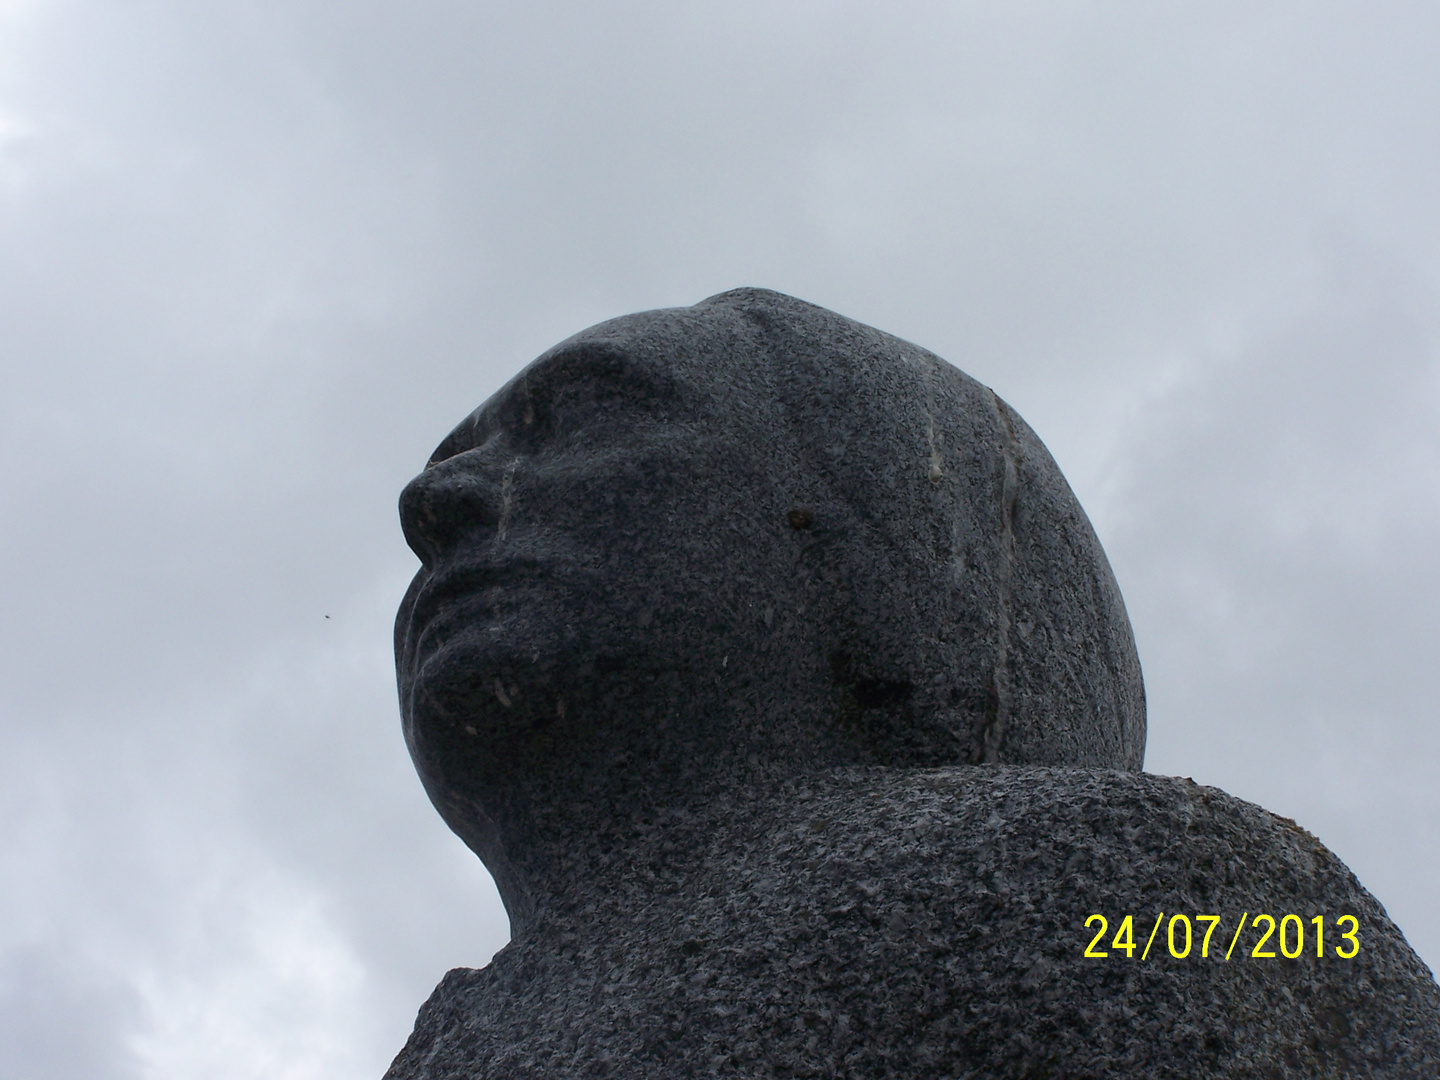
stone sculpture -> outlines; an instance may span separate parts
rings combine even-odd
[[[1144,697],[1130,626],[1104,554],[1065,480],[1033,432],[993,393],[924,350],[783,294],[743,288],[685,308],[632,315],[593,327],[544,354],[452,432],[400,500],[406,537],[423,562],[396,619],[396,658],[406,742],[432,802],[493,873],[511,919],[512,941],[485,969],[452,971],[434,992],[389,1078],[604,1077],[1440,1076],[1440,990],[1395,926],[1341,863],[1303,829],[1214,789],[1143,773]],[[1191,919],[1212,912],[1240,935],[1239,914],[1322,919],[1323,957],[1221,959]],[[1170,913],[1166,953],[1125,954],[1118,926],[1128,913],[1141,940]],[[1357,953],[1335,955],[1339,916],[1355,918]],[[1171,945],[1178,925],[1195,943]]]

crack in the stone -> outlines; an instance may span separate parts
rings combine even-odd
[[[1018,461],[1021,455],[1007,406],[991,391],[990,396],[999,423],[998,432],[1001,436],[1000,454],[1002,461],[1000,521],[1000,559],[996,575],[996,602],[995,606],[997,645],[979,750],[979,760],[983,763],[998,763],[1010,713],[1010,662],[1008,646],[1011,628],[1012,580],[1015,557],[1014,513],[1018,492]]]

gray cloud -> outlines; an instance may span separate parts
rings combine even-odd
[[[394,519],[394,496],[449,427],[534,354],[594,320],[755,283],[796,293],[930,346],[1010,399],[1047,441],[1097,523],[1132,611],[1151,697],[1151,769],[1193,775],[1297,818],[1340,853],[1435,963],[1436,730],[1437,314],[1440,18],[1431,5],[740,4],[712,10],[655,4],[99,3],[35,0],[0,5],[0,717],[0,1063],[11,1076],[377,1076],[445,967],[480,963],[505,940],[504,916],[481,869],[429,810],[403,756],[388,660],[389,619],[413,564]]]
[[[0,1073],[18,1080],[66,1080],[81,1076],[104,1080],[131,1080],[139,1074],[125,1044],[125,1031],[134,1018],[135,1006],[124,984],[95,984],[73,958],[32,949],[6,956],[0,971]]]
[[[1309,310],[1280,328],[1249,340],[1154,409],[1132,462],[1125,523],[1116,530],[1116,559],[1136,576],[1130,588],[1155,715],[1148,764],[1154,771],[1190,772],[1300,820],[1335,848],[1387,905],[1423,955],[1440,956],[1440,931],[1429,905],[1440,884],[1432,859],[1440,810],[1431,775],[1440,742],[1435,710],[1440,684],[1433,658],[1440,631],[1435,602],[1440,584],[1433,553],[1440,522],[1440,374],[1435,355],[1436,303],[1429,283],[1392,258],[1351,246],[1330,246]]]

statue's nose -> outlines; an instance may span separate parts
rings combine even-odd
[[[427,567],[432,567],[460,544],[480,534],[494,533],[499,517],[499,481],[483,471],[465,467],[459,459],[452,458],[429,467],[403,488],[399,502],[400,519],[407,543]]]

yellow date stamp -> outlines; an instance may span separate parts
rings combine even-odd
[[[1221,915],[1175,913],[1168,916],[1159,912],[1139,957],[1143,960],[1149,956],[1164,925],[1163,947],[1172,959],[1187,959],[1198,949],[1199,958],[1218,959],[1225,937],[1230,937],[1222,959],[1229,961],[1240,944],[1240,957],[1258,959],[1298,959],[1306,955],[1325,958],[1327,944],[1326,915],[1315,915],[1307,920],[1296,914],[1281,915],[1241,913],[1232,935],[1222,931],[1212,958],[1212,937],[1225,921]],[[1091,914],[1084,923],[1086,930],[1095,930],[1083,954],[1084,958],[1103,959],[1122,954],[1127,959],[1134,959],[1137,945],[1134,915],[1123,915],[1113,937],[1106,941],[1110,933],[1109,920],[1102,914]],[[1347,960],[1359,955],[1359,919],[1351,913],[1335,917],[1329,939],[1330,955]],[[1248,925],[1250,932],[1241,942]]]

